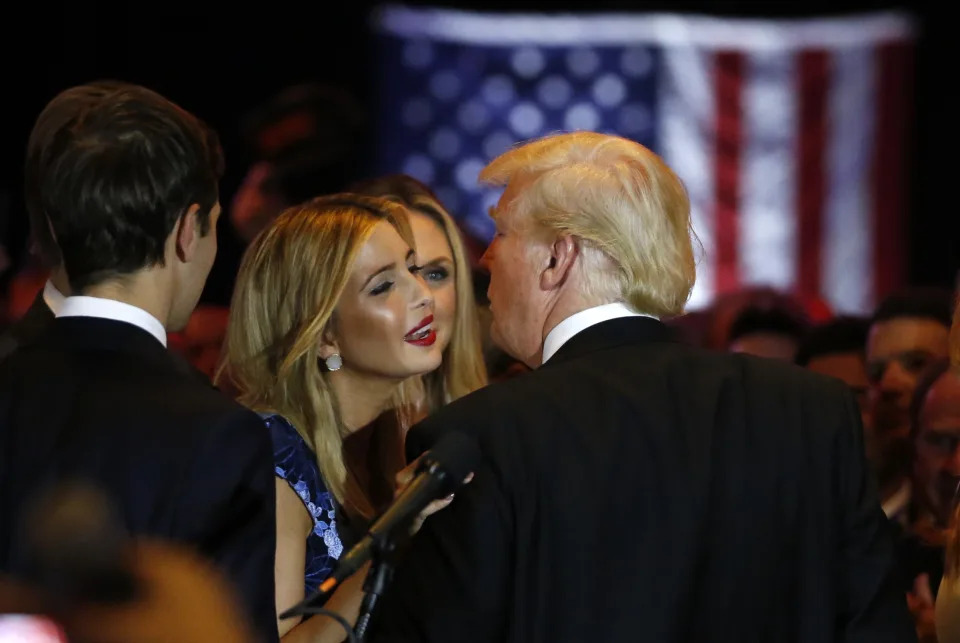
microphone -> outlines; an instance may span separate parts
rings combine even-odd
[[[306,610],[323,603],[328,595],[340,583],[353,574],[376,554],[386,547],[397,530],[407,528],[426,506],[435,500],[449,495],[459,487],[474,469],[480,458],[479,448],[473,439],[459,432],[450,432],[443,437],[434,448],[424,454],[414,479],[373,524],[363,538],[340,559],[338,566],[332,575],[320,585],[319,590],[293,607],[280,614],[281,619],[302,615]]]

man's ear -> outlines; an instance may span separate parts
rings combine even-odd
[[[199,204],[192,204],[180,218],[174,231],[177,257],[185,263],[191,262],[197,251],[202,234],[199,218],[200,210]]]
[[[573,267],[576,260],[579,255],[579,246],[578,241],[573,235],[561,235],[555,239],[549,247],[549,254],[547,258],[547,264],[541,272],[540,285],[543,290],[554,290],[564,283]]]

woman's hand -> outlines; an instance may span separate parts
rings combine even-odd
[[[454,500],[454,494],[450,494],[449,496],[432,502],[415,518],[411,526],[410,534],[412,535],[418,532],[424,521],[427,517],[435,513],[448,506]],[[395,485],[394,498],[398,497],[412,481],[424,455],[422,455],[396,474],[395,479]],[[473,477],[473,472],[464,479],[464,484],[469,483]]]

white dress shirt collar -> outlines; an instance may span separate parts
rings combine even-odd
[[[560,322],[549,332],[544,341],[541,364],[545,363],[568,341],[575,335],[592,326],[608,320],[624,317],[654,317],[635,312],[625,304],[617,302],[598,306],[584,310],[574,314]]]
[[[90,317],[108,319],[128,323],[143,329],[153,336],[165,347],[167,346],[167,337],[165,329],[161,322],[149,313],[142,309],[119,301],[103,298],[84,296],[70,296],[65,299],[57,317]]]
[[[44,287],[42,297],[47,306],[53,313],[56,316],[61,309],[65,300],[65,297],[50,280],[47,280]]]
[[[912,497],[912,485],[910,481],[906,480],[895,493],[882,503],[882,509],[887,518],[904,526],[907,526],[908,520],[908,510]]]

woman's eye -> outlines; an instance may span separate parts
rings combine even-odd
[[[428,281],[434,281],[436,282],[445,280],[449,275],[449,271],[443,267],[435,267],[424,270],[423,276]]]
[[[393,286],[394,282],[390,281],[386,281],[379,284],[369,291],[373,295],[377,295],[382,294],[388,291]]]

